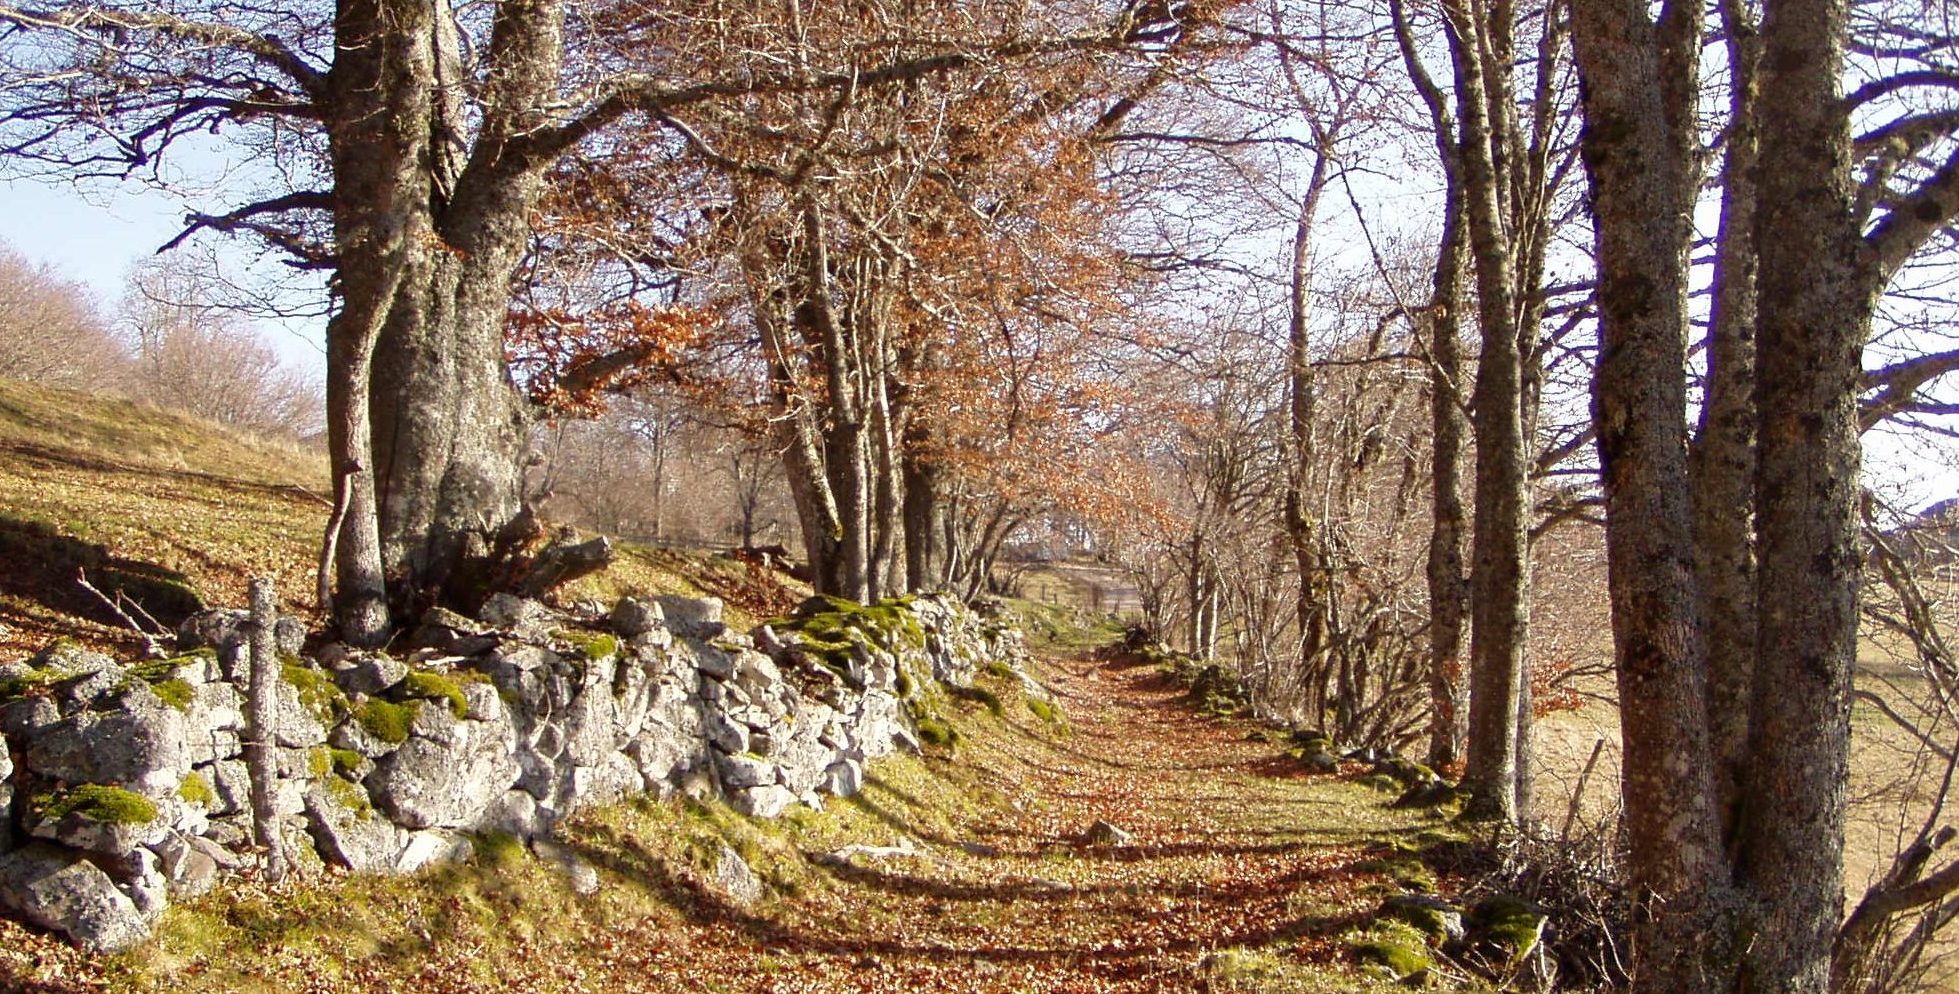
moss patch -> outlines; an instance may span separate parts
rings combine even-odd
[[[902,597],[890,598],[868,605],[838,597],[818,595],[804,602],[793,615],[768,622],[777,633],[797,635],[802,647],[832,668],[847,667],[851,645],[860,639],[874,646],[894,653],[923,648],[926,640],[924,631],[910,605],[912,599]]]
[[[949,747],[955,744],[959,737],[957,730],[938,717],[924,717],[916,720],[917,730],[921,741],[928,745],[939,747]]]
[[[186,803],[200,805],[208,809],[215,807],[218,799],[213,786],[205,775],[199,772],[192,772],[184,778],[178,790],[178,797]]]
[[[330,727],[346,714],[348,707],[347,698],[325,673],[306,665],[293,656],[283,660],[281,673],[284,680],[295,688],[300,702],[321,723]]]
[[[420,702],[414,701],[398,704],[379,699],[371,699],[359,707],[355,714],[355,718],[364,730],[377,739],[385,743],[397,745],[406,741]]]
[[[145,824],[155,821],[159,813],[155,803],[149,799],[120,787],[92,784],[83,784],[36,798],[34,806],[40,817],[48,821],[57,821],[71,814],[78,814],[101,822],[123,824]]]
[[[969,687],[947,686],[947,692],[954,698],[983,706],[992,714],[997,717],[1004,715],[1004,706],[998,695],[988,689],[980,687]]]
[[[1028,696],[1025,700],[1028,710],[1038,718],[1050,724],[1058,724],[1061,718],[1058,706],[1048,699],[1032,696]]]
[[[1467,917],[1467,924],[1478,945],[1482,945],[1511,964],[1518,963],[1533,951],[1541,939],[1547,918],[1538,907],[1520,898],[1500,894],[1488,897],[1476,904]]]
[[[430,671],[413,671],[402,681],[401,691],[404,696],[413,699],[437,700],[446,702],[451,712],[458,718],[468,717],[468,703],[463,691],[461,681],[449,675]]]
[[[589,661],[595,661],[619,655],[619,642],[616,636],[609,633],[588,633],[559,631],[558,636],[568,643]]]

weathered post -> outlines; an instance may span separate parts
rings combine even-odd
[[[251,789],[251,803],[255,840],[264,853],[264,879],[276,882],[286,874],[286,862],[276,814],[277,762],[277,682],[281,679],[275,634],[277,618],[276,592],[271,578],[259,577],[250,580],[250,619],[248,651],[247,722],[245,750]]]

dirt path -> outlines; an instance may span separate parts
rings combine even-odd
[[[933,833],[894,815],[886,817],[894,845],[912,845],[918,855],[853,858],[847,865],[823,868],[844,886],[776,902],[752,917],[722,906],[694,919],[704,926],[723,915],[733,946],[678,942],[668,963],[698,970],[702,954],[722,963],[707,988],[731,991],[1131,991],[1232,989],[1214,952],[1243,949],[1290,972],[1302,966],[1313,979],[1243,987],[1262,990],[1364,989],[1368,985],[1349,972],[1336,937],[1378,902],[1378,875],[1356,868],[1382,853],[1382,840],[1424,829],[1424,819],[1386,811],[1381,794],[1329,777],[1303,777],[1279,745],[1248,739],[1249,725],[1206,718],[1184,706],[1180,689],[1151,668],[1078,660],[1047,664],[1048,681],[1069,717],[1072,733],[1057,740],[1030,733],[1037,722],[1007,722],[965,744],[954,763],[1002,801],[951,833]],[[1100,819],[1132,834],[1126,845],[1087,845],[1082,833]],[[740,966],[743,956],[765,965],[760,971]]]

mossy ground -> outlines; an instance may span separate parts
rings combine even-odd
[[[163,920],[160,940],[126,956],[92,961],[16,926],[0,926],[0,943],[23,951],[0,955],[0,989],[11,982],[57,993],[101,984],[117,990],[532,991],[1074,992],[1188,990],[1295,992],[1391,991],[1393,985],[1362,973],[1351,949],[1391,880],[1380,859],[1415,860],[1438,823],[1425,813],[1388,811],[1382,795],[1341,779],[1300,775],[1279,744],[1246,740],[1245,729],[1197,713],[1154,668],[1079,658],[1048,663],[1047,676],[1075,731],[1065,736],[1026,706],[1013,681],[981,677],[1004,704],[998,716],[981,701],[951,701],[940,717],[963,738],[960,750],[878,760],[859,796],[758,824],[717,803],[643,800],[592,813],[565,827],[561,842],[600,871],[600,893],[580,898],[553,867],[506,839],[480,839],[476,861],[405,878],[318,876],[270,891],[246,887],[174,907]],[[770,891],[759,905],[738,907],[707,884],[723,843],[744,857]],[[1080,833],[1101,818],[1134,834],[1126,847],[1087,847]],[[846,845],[903,845],[917,855],[817,859]]]

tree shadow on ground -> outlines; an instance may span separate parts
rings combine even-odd
[[[34,604],[57,614],[79,617],[112,628],[127,628],[111,609],[81,585],[80,578],[85,574],[89,583],[109,598],[124,597],[158,622],[173,629],[188,616],[205,608],[185,574],[159,565],[116,556],[104,546],[61,535],[47,524],[0,515],[0,593]]]
[[[1310,915],[1208,934],[1194,934],[1170,943],[1114,948],[1104,945],[1040,945],[1008,942],[979,948],[964,948],[849,931],[850,921],[819,927],[782,921],[734,903],[696,880],[678,873],[666,860],[630,837],[605,827],[595,827],[593,841],[576,846],[584,857],[616,876],[655,895],[695,925],[719,931],[736,930],[773,950],[847,958],[881,957],[957,963],[975,962],[1052,964],[1087,969],[1110,979],[1161,971],[1165,958],[1177,959],[1222,948],[1264,945],[1339,934],[1366,919],[1360,914]],[[879,888],[896,899],[930,901],[950,899],[1007,902],[1039,896],[1008,882],[996,887],[970,887],[919,878],[901,878]],[[1239,888],[1235,896],[1228,888],[1213,888],[1203,893],[1226,901],[1288,891],[1315,877],[1350,872],[1344,867],[1288,874],[1288,880],[1259,881]],[[855,868],[851,872],[866,874],[873,872]]]

